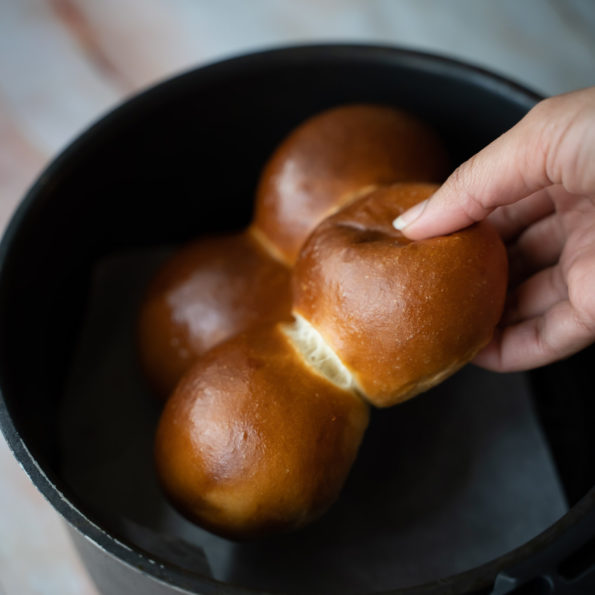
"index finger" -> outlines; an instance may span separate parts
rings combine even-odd
[[[563,169],[556,161],[558,148],[582,102],[575,100],[579,92],[545,100],[539,103],[517,124],[455,170],[431,198],[405,213],[395,221],[395,227],[412,239],[420,239],[453,232],[483,219],[497,207],[511,204],[553,184],[560,183]],[[587,100],[592,100],[594,90],[587,90],[591,95]]]

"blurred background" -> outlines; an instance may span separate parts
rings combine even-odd
[[[595,2],[591,0],[407,0],[314,0],[290,1],[184,0],[0,0],[0,230],[4,228],[23,194],[48,161],[85,128],[123,100],[142,89],[176,73],[220,59],[273,46],[334,41],[399,45],[451,56],[488,68],[548,96],[595,84]],[[0,437],[0,595],[45,594],[80,595],[96,593],[72,549],[60,519],[29,482]]]

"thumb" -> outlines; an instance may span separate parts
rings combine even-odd
[[[548,169],[552,171],[552,157],[568,129],[576,110],[568,109],[576,105],[571,94],[544,100],[536,106],[517,124],[455,170],[433,196],[404,213],[394,221],[394,226],[411,239],[419,239],[450,233],[483,219],[497,207],[513,203],[555,182],[548,174]]]

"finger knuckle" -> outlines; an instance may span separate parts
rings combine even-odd
[[[478,163],[475,155],[466,162],[454,170],[451,176],[457,199],[460,207],[468,218],[474,221],[478,221],[483,220],[492,209],[484,204],[484,197],[473,189],[482,187],[478,177]]]

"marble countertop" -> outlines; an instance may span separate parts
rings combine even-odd
[[[189,0],[0,0],[0,229],[4,227],[29,184],[51,158],[88,125],[130,95],[181,70],[232,55],[278,45],[332,41],[395,44],[449,55],[487,67],[548,95],[595,84],[595,4],[590,0],[502,0],[498,3],[485,0],[371,0],[365,3],[354,0],[307,0],[297,3],[256,0],[249,2]],[[0,441],[0,595],[90,595],[96,592],[75,553],[59,516],[39,494],[13,458],[4,440]]]

